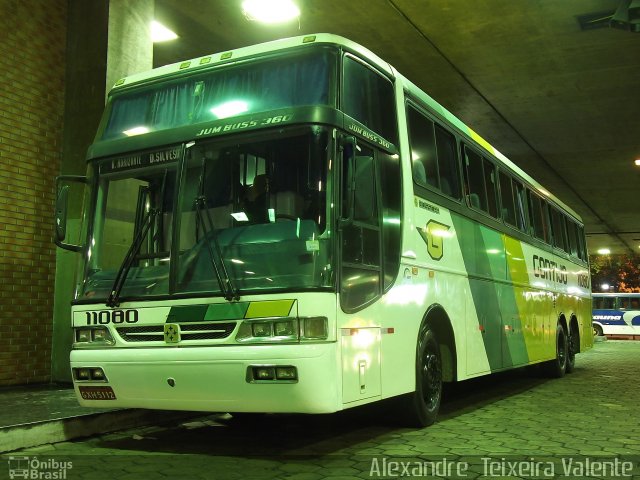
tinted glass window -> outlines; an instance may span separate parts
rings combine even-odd
[[[398,157],[378,152],[380,171],[380,181],[382,204],[382,222],[384,265],[384,288],[389,287],[397,275],[399,267],[400,257],[401,229],[401,187],[400,162]]]
[[[499,176],[500,180],[501,205],[502,211],[502,218],[508,225],[516,226],[516,220],[515,197],[513,193],[511,178],[503,172],[500,172]]]
[[[436,124],[435,129],[440,186],[440,190],[445,194],[455,198],[460,198],[460,192],[458,162],[456,156],[456,144],[455,137],[449,132]]]
[[[344,59],[343,94],[343,108],[344,112],[397,145],[397,127],[393,87],[392,83],[387,79],[370,68],[346,55]]]
[[[494,217],[498,217],[497,204],[497,191],[495,178],[495,168],[493,164],[488,160],[483,158],[483,166],[486,190],[487,194],[487,205],[489,214]]]
[[[486,195],[484,184],[484,177],[482,163],[482,157],[471,150],[465,148],[466,178],[466,189],[467,201],[470,206],[477,209],[488,211]]]
[[[569,250],[567,239],[566,230],[565,224],[566,222],[564,215],[559,212],[556,208],[551,207],[551,217],[553,233],[553,240],[554,246],[568,252]]]
[[[572,220],[567,220],[567,224],[568,242],[571,255],[578,256],[578,241],[577,236],[578,232],[577,230],[577,226]]]
[[[615,309],[615,303],[616,297],[593,297],[593,309]]]
[[[438,189],[438,173],[435,142],[434,128],[434,124],[424,116],[414,109],[409,107],[408,112],[409,130],[413,175],[414,181],[421,186],[430,186]]]

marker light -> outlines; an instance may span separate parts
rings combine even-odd
[[[245,0],[242,4],[243,12],[247,19],[264,23],[271,24],[280,23],[295,19],[300,16],[300,9],[290,0]]]

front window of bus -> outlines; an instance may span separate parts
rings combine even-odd
[[[177,160],[155,166],[149,165],[148,158],[159,153],[150,152],[145,154],[134,154],[107,160],[100,164],[96,198],[95,214],[88,254],[87,274],[80,298],[95,300],[107,298],[114,289],[119,289],[118,295],[125,297],[137,297],[169,293],[169,271],[173,214],[173,201],[175,195]],[[177,156],[180,148],[161,152],[166,156]],[[122,286],[117,286],[118,276],[122,278]]]
[[[188,149],[181,202],[181,215],[179,229],[179,263],[177,285],[180,292],[211,292],[232,298],[234,292],[311,289],[332,285],[330,229],[327,217],[331,187],[328,183],[330,164],[330,131],[321,127],[296,127],[262,135],[240,138],[232,142],[215,141],[198,143]]]
[[[100,140],[109,140],[165,130],[242,115],[300,106],[317,105],[333,105],[335,101],[334,94],[335,71],[337,59],[333,48],[313,46],[303,52],[242,61],[237,64],[223,65],[207,71],[156,84],[145,88],[117,93],[110,99],[108,116],[104,120],[99,136]]]

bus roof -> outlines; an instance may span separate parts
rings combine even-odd
[[[538,182],[511,161],[482,137],[458,118],[412,82],[401,74],[388,63],[366,48],[342,36],[325,33],[315,34],[286,38],[208,55],[159,67],[152,70],[131,75],[117,81],[109,94],[131,86],[152,81],[163,78],[168,78],[190,72],[206,70],[222,64],[227,64],[266,53],[291,49],[309,44],[329,44],[342,46],[360,55],[376,67],[391,77],[402,82],[404,89],[426,104],[444,120],[452,125],[463,134],[485,150],[528,183],[538,192],[575,218],[581,222],[581,217],[573,210],[546,189]]]

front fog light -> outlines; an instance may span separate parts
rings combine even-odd
[[[88,368],[75,368],[74,371],[76,380],[83,381],[85,381],[90,380],[90,369]]]
[[[276,367],[276,378],[279,380],[297,380],[297,371],[296,367],[290,366],[285,367]]]
[[[275,378],[274,367],[253,367],[253,376],[255,380],[272,380]]]

